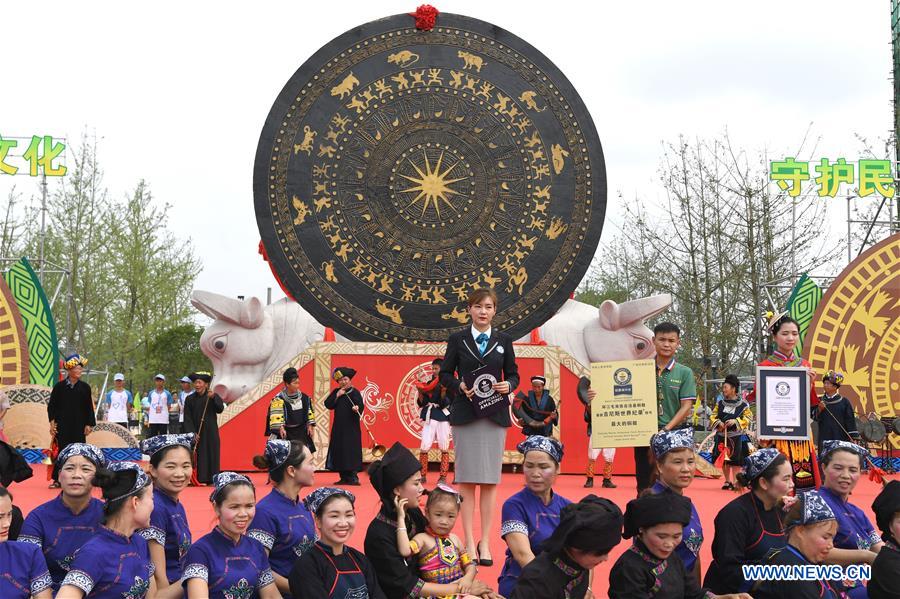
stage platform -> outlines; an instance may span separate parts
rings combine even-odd
[[[721,480],[696,478],[689,490],[689,495],[700,513],[705,535],[701,556],[704,573],[711,560],[711,546],[713,538],[713,521],[720,508],[737,495],[733,492],[720,490]],[[503,501],[524,486],[522,474],[505,473],[502,479],[491,542],[494,566],[480,569],[479,577],[496,588],[496,580],[502,566],[504,545],[499,536],[501,506]],[[46,466],[33,464],[35,476],[24,483],[13,484],[10,488],[17,504],[26,515],[32,508],[54,497],[57,491],[47,489]],[[193,536],[197,539],[208,532],[214,525],[214,514],[208,499],[210,488],[188,488],[183,495]],[[362,550],[366,527],[378,511],[379,501],[368,481],[367,474],[361,474],[362,486],[349,488],[357,495],[357,528],[350,545]],[[635,496],[635,481],[633,476],[614,476],[618,489],[599,489],[600,477],[594,479],[597,486],[592,492],[611,499],[624,509],[627,501]],[[861,480],[850,500],[865,511],[874,524],[875,519],[870,505],[881,488],[866,478]],[[623,541],[612,553],[609,561],[602,564],[595,570],[594,591],[597,597],[606,597],[609,571],[616,558],[628,547],[630,541]],[[584,476],[561,475],[555,488],[558,493],[575,502],[589,491],[583,488]],[[257,489],[257,497],[261,498],[272,489],[266,485],[266,474],[251,474]],[[315,479],[316,486],[332,485],[337,479],[336,473],[318,472]],[[432,484],[437,480],[437,472],[432,472],[428,481]],[[461,534],[461,523],[457,522],[456,533]]]

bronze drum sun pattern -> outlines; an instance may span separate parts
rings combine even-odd
[[[400,15],[369,23],[337,37],[304,63],[281,91],[263,128],[255,162],[254,193],[257,221],[268,258],[283,287],[317,319],[352,340],[438,341],[468,322],[464,301],[475,288],[492,287],[501,298],[495,325],[516,337],[525,335],[553,315],[576,288],[587,269],[599,243],[606,207],[606,174],[600,142],[587,109],[570,83],[544,55],[517,37],[490,24],[466,17],[441,13],[433,31],[416,31],[411,16]]]

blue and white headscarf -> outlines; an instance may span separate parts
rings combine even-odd
[[[517,450],[524,455],[530,451],[541,451],[549,455],[558,464],[562,461],[563,455],[563,446],[561,442],[554,438],[540,435],[531,435],[517,445]]]
[[[768,468],[781,453],[776,448],[762,448],[746,457],[744,461],[744,474],[747,481],[751,481],[759,477],[766,468]]]
[[[802,507],[799,520],[789,521],[785,523],[785,528],[790,528],[799,525],[810,525],[831,520],[836,520],[835,515],[831,508],[821,496],[818,491],[813,490],[802,493],[799,497]]]
[[[857,444],[842,440],[827,440],[823,442],[823,451],[821,456],[819,456],[820,461],[824,460],[827,455],[837,450],[845,450],[865,458],[869,455],[868,450]]]
[[[124,498],[135,495],[150,484],[151,480],[140,465],[134,462],[124,461],[116,461],[110,463],[107,467],[108,471],[119,472],[132,471],[136,473],[135,481],[130,490],[120,496],[107,500],[107,503],[123,499]]]
[[[266,459],[269,464],[269,471],[271,472],[276,470],[285,464],[291,451],[291,442],[286,440],[271,440],[267,442],[264,453]]]
[[[216,499],[225,487],[233,483],[238,482],[249,485],[255,492],[255,488],[251,480],[246,476],[230,471],[225,471],[214,475],[212,482],[214,489],[210,496],[210,502],[215,501]]]
[[[190,451],[192,448],[192,444],[195,436],[194,433],[185,433],[183,434],[173,434],[159,435],[146,439],[141,442],[141,451],[149,456],[151,456],[167,447],[182,446]]]
[[[71,443],[64,448],[58,455],[56,461],[56,468],[61,469],[66,461],[72,457],[78,455],[82,456],[91,461],[98,468],[106,465],[107,461],[103,453],[100,449],[93,445],[85,443]]]
[[[651,440],[651,446],[655,456],[658,460],[667,453],[682,448],[694,449],[693,429],[689,428],[682,428],[669,431],[663,430],[654,435]]]
[[[316,514],[318,509],[326,500],[335,495],[340,495],[345,497],[353,504],[355,504],[355,496],[347,490],[335,487],[322,487],[315,490],[304,498],[303,502],[306,507],[312,514]]]

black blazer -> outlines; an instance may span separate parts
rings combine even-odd
[[[503,375],[503,379],[509,383],[511,393],[519,386],[519,376],[511,337],[493,328],[484,357],[480,355],[479,351],[472,335],[470,326],[462,331],[451,334],[448,340],[446,353],[440,371],[440,383],[455,393],[450,408],[450,425],[461,425],[473,422],[476,418],[471,402],[459,389],[463,373],[470,372],[487,364],[498,365]],[[509,410],[502,410],[490,416],[491,420],[504,427],[511,427]]]

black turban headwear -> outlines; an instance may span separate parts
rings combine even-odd
[[[393,497],[393,489],[401,485],[414,474],[421,470],[421,465],[417,457],[399,442],[395,442],[388,450],[381,460],[376,460],[369,466],[368,471],[371,483],[381,499],[388,512],[393,513],[394,509]]]
[[[630,538],[636,536],[639,529],[651,527],[663,523],[678,523],[682,526],[686,526],[689,522],[691,517],[691,502],[686,497],[672,493],[664,493],[660,494],[648,494],[628,502],[624,519],[624,538]]]
[[[885,539],[891,537],[890,530],[891,521],[896,513],[900,511],[900,481],[894,480],[887,484],[873,501],[872,508],[876,516],[876,523],[881,530]]]
[[[549,552],[560,553],[566,547],[573,548],[599,555],[607,554],[622,540],[623,515],[618,506],[607,499],[590,494],[577,503],[569,504],[562,509],[558,525],[552,534],[544,543],[543,548]]]

